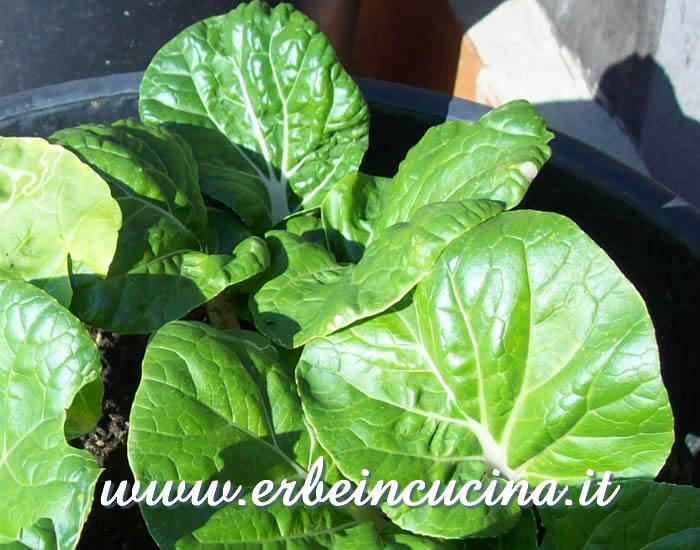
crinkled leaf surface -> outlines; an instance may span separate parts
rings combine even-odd
[[[100,364],[98,352],[89,335],[78,320],[46,293],[26,283],[0,280],[0,393],[4,396],[0,404],[0,492],[2,496],[2,512],[0,516],[0,545],[20,539],[25,546],[35,539],[51,544],[45,547],[61,550],[74,549],[80,533],[91,507],[94,487],[100,472],[90,453],[69,447],[63,434],[67,409],[80,389],[99,378]]]
[[[613,548],[621,550],[697,550],[700,546],[700,490],[694,487],[657,483],[650,480],[630,480],[619,483],[620,491],[615,500],[605,508],[595,505],[585,508],[581,506],[538,509],[546,530],[543,545],[544,550],[592,550],[600,548]],[[578,503],[578,491],[570,498]],[[596,489],[595,484],[589,495]]]
[[[450,121],[429,129],[417,145],[410,150],[389,186],[382,186],[378,208],[380,214],[372,226],[377,233],[396,223],[408,220],[415,211],[426,204],[443,201],[459,201],[469,199],[489,199],[503,202],[509,209],[520,202],[538,171],[552,154],[546,143],[554,136],[546,130],[545,121],[529,103],[518,99],[489,112],[476,122]]]
[[[321,208],[323,224],[327,237],[329,249],[333,252],[338,262],[358,262],[362,256],[372,234],[372,223],[378,214],[379,190],[390,185],[391,179],[366,174],[359,172],[355,172],[346,176],[332,187],[324,199]]]
[[[123,333],[144,333],[153,331],[167,322],[178,318],[217,295],[229,286],[248,279],[266,268],[270,260],[266,244],[256,236],[245,239],[226,254],[208,254],[209,231],[202,197],[197,191],[196,168],[187,143],[163,129],[141,124],[121,122],[111,126],[89,125],[57,132],[52,139],[70,148],[105,177],[122,211],[123,223],[114,260],[105,279],[97,278],[87,266],[76,263],[73,267],[74,298],[71,309],[83,320],[98,327]]]
[[[114,196],[124,212],[124,226],[128,223],[127,215],[136,216],[142,210],[156,212],[180,233],[187,234],[194,243],[203,243],[206,239],[207,214],[198,185],[198,170],[189,145],[180,137],[160,127],[128,121],[119,121],[111,125],[89,124],[56,132],[48,139],[71,150],[96,170],[107,180]]]
[[[343,176],[357,169],[368,145],[368,109],[359,89],[340,65],[329,42],[313,22],[286,3],[272,8],[261,1],[241,5],[228,14],[203,20],[180,33],[157,53],[146,72],[140,90],[139,111],[143,121],[170,122],[192,145],[200,165],[203,190],[230,207],[255,231],[270,229],[289,213],[319,206],[328,189]]]
[[[423,207],[414,214],[410,222],[396,224],[371,243],[358,264],[340,265],[328,250],[287,232],[271,231],[267,235],[274,259],[273,264],[281,264],[285,267],[277,276],[266,282],[256,294],[251,297],[251,308],[257,328],[280,345],[290,348],[301,346],[315,337],[329,334],[360,319],[382,312],[407,294],[421,278],[427,275],[440,254],[449,243],[483,221],[502,212],[503,204],[492,201],[474,201],[437,203]]]
[[[99,276],[105,276],[115,252],[121,216],[118,206],[111,196],[107,184],[92,170],[67,150],[38,138],[0,138],[0,278],[27,281],[45,290],[65,306],[70,306],[72,292],[69,277],[69,261],[79,261],[87,265]]]
[[[160,329],[151,339],[144,358],[142,379],[132,408],[128,446],[129,460],[136,477],[143,482],[173,480],[198,481],[229,480],[250,490],[260,480],[304,479],[307,471],[322,451],[309,432],[293,380],[281,364],[274,346],[260,334],[244,331],[221,331],[200,323],[173,322]],[[279,505],[261,509],[250,504],[246,507],[231,505],[217,508],[183,505],[172,508],[143,506],[142,511],[150,532],[161,548],[248,548],[252,547],[305,549],[340,548],[339,542],[356,531],[373,533],[372,523],[356,519],[345,510],[328,507],[309,508],[302,505],[292,509]],[[338,477],[332,465],[326,479]]]
[[[357,480],[360,468],[368,468],[376,478],[439,480],[446,482],[465,471],[475,479],[496,467],[508,479],[523,479],[533,484],[549,479],[565,484],[585,481],[588,467],[598,472],[610,470],[619,477],[653,477],[662,466],[673,441],[672,418],[667,395],[661,379],[654,331],[642,299],[611,261],[572,221],[554,214],[523,211],[503,214],[484,222],[448,246],[427,278],[418,285],[412,299],[385,313],[306,345],[296,371],[305,411],[319,439],[346,477]],[[504,520],[499,510],[422,508],[416,511],[385,509],[402,527],[439,536],[492,536],[477,531],[497,528]]]
[[[213,298],[222,291],[263,271],[269,263],[269,253],[265,242],[256,236],[242,241],[230,255],[211,255],[199,252],[173,252],[139,264],[125,273],[116,273],[103,281],[97,281],[92,275],[80,274],[74,277],[76,293],[73,308],[83,319],[90,320],[91,324],[122,333],[148,333],[170,321],[181,317],[193,309]]]
[[[206,239],[208,215],[200,189],[198,167],[191,148],[184,139],[160,126],[135,122],[131,120],[123,120],[115,123],[112,127],[122,129],[126,147],[130,154],[140,156],[143,174],[151,180],[143,185],[145,197],[163,205],[202,240]],[[152,195],[157,187],[158,191],[156,195]],[[116,135],[108,134],[113,140]]]

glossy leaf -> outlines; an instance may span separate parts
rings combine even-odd
[[[150,124],[146,125],[130,120],[122,120],[114,123],[113,128],[125,129],[126,147],[130,152],[139,151],[145,161],[153,166],[144,165],[145,171],[154,181],[146,186],[145,197],[152,198],[153,187],[159,187],[170,211],[201,239],[205,238],[208,216],[199,185],[199,172],[190,146],[177,134],[167,131],[162,127]],[[137,143],[134,138],[142,141],[143,145]]]
[[[128,446],[129,460],[136,477],[143,482],[172,480],[197,481],[229,480],[250,490],[260,480],[303,479],[311,465],[322,451],[308,431],[293,381],[282,366],[274,346],[258,334],[245,331],[221,331],[200,323],[173,322],[159,330],[149,342],[143,364],[143,377],[132,408]],[[372,526],[371,522],[357,519],[345,510],[323,507],[311,508],[300,505],[292,509],[280,505],[264,508],[234,504],[218,508],[183,505],[172,508],[142,506],[142,512],[150,532],[161,548],[188,548],[219,544],[231,549],[267,545],[271,548],[337,548],[336,542],[350,536],[356,530],[362,532]],[[326,479],[338,477],[332,465]]]
[[[147,69],[140,90],[139,110],[142,120],[172,124],[192,145],[199,162],[204,192],[229,206],[256,232],[273,227],[288,214],[319,206],[328,189],[343,176],[357,169],[368,144],[368,109],[357,86],[339,64],[329,42],[312,21],[286,3],[272,8],[263,2],[255,1],[240,6],[225,15],[205,19],[183,31],[158,52]]]
[[[97,276],[105,276],[115,252],[121,217],[118,206],[111,196],[107,184],[93,171],[67,150],[38,138],[0,138],[0,278],[30,282],[43,289],[65,306],[70,306],[72,291],[69,278],[70,261],[79,261],[90,267]]]
[[[321,219],[312,214],[306,214],[292,217],[285,220],[275,228],[301,237],[306,241],[320,246],[326,249],[326,241],[325,234]]]
[[[520,202],[538,171],[549,158],[552,152],[546,144],[554,136],[546,130],[545,121],[529,103],[518,99],[489,112],[476,122],[450,121],[429,129],[417,145],[408,152],[390,186],[382,187],[378,209],[380,213],[373,226],[376,233],[396,223],[408,220],[415,211],[427,204],[442,201],[458,201],[470,199],[488,199],[502,202],[510,209]]]
[[[65,129],[53,134],[49,139],[71,150],[101,174],[107,181],[124,214],[125,227],[130,216],[138,215],[142,210],[157,214],[172,226],[172,231],[184,234],[201,247],[206,235],[205,230],[207,223],[206,211],[198,185],[198,172],[190,147],[178,136],[161,128],[128,121],[119,121],[110,126],[94,124]]]
[[[410,222],[395,225],[372,242],[357,265],[340,265],[328,250],[287,232],[272,231],[267,234],[275,265],[280,264],[279,275],[266,282],[251,299],[251,308],[257,328],[280,345],[290,348],[298,347],[315,337],[329,334],[360,319],[382,312],[405,296],[419,280],[428,274],[440,254],[450,242],[485,220],[502,212],[502,204],[491,201],[467,201],[463,203],[444,202],[426,206],[415,213]]]
[[[171,253],[154,261],[142,263],[126,273],[116,274],[103,281],[97,281],[90,275],[78,275],[74,277],[76,293],[73,308],[83,319],[90,320],[91,324],[122,333],[148,333],[170,321],[179,318],[195,308],[216,296],[223,290],[263,271],[269,263],[269,253],[264,241],[256,237],[250,237],[238,245],[231,255],[210,255],[198,252]]]
[[[99,378],[87,384],[79,391],[70,407],[67,411],[67,415],[65,427],[65,436],[68,441],[79,438],[93,430],[102,417],[102,401],[104,394],[104,386],[102,380]]]
[[[358,263],[371,237],[373,220],[378,216],[378,205],[379,190],[390,186],[391,179],[356,172],[348,175],[333,186],[323,201],[321,208],[323,223],[327,236],[329,249],[333,252],[338,262],[349,262]]]
[[[547,479],[566,484],[585,481],[587,468],[600,472],[609,470],[619,477],[653,477],[664,463],[673,441],[673,424],[667,395],[661,379],[653,327],[641,298],[608,257],[568,219],[554,214],[525,211],[503,214],[484,222],[448,246],[430,273],[418,286],[412,298],[383,314],[307,344],[297,369],[305,411],[320,441],[346,477],[356,480],[363,466],[379,479],[448,481],[463,472],[476,479],[497,467],[505,478],[536,484]],[[384,509],[401,527],[437,536],[494,536],[508,521],[497,508],[467,510],[431,508],[408,510]]]
[[[44,518],[32,526],[22,529],[18,538],[15,542],[7,544],[0,544],[0,550],[54,550],[58,549],[56,535],[51,520]]]
[[[82,320],[100,328],[123,333],[146,333],[182,316],[215,296],[228,287],[246,280],[265,269],[270,261],[266,244],[256,236],[241,241],[232,252],[214,255],[205,253],[210,241],[202,198],[196,191],[196,168],[190,155],[176,151],[189,151],[187,144],[165,130],[135,123],[119,123],[112,126],[90,125],[61,131],[53,135],[52,139],[70,148],[106,178],[121,209],[124,222],[120,232],[115,256],[106,279],[97,278],[90,269],[78,263],[74,264],[72,282],[75,294],[71,308]],[[178,173],[191,179],[174,179]]]
[[[621,550],[697,550],[700,546],[700,490],[694,487],[657,483],[650,480],[621,481],[618,496],[608,507],[594,505],[586,508],[577,505],[573,507],[543,508],[538,511],[546,528],[542,550],[592,550],[600,548],[613,548]],[[578,503],[578,491],[571,498]],[[596,490],[595,484],[589,494]]]
[[[52,549],[66,550],[75,548],[83,525],[91,508],[94,488],[100,471],[89,453],[69,447],[64,436],[66,412],[81,388],[99,379],[100,361],[96,347],[78,319],[44,292],[26,283],[0,280],[0,392],[4,397],[0,403],[0,492],[2,496],[2,512],[0,516],[0,546],[20,539],[25,546],[30,540],[53,541]]]

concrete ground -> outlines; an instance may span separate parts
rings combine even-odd
[[[561,47],[545,14],[535,0],[508,0],[499,4],[474,23],[471,18],[473,8],[460,0],[451,0],[453,9],[466,28],[466,37],[472,44],[476,58],[460,60],[464,66],[481,66],[476,72],[473,97],[469,93],[470,88],[458,79],[455,91],[456,95],[495,106],[517,98],[524,98],[536,105],[546,118],[551,127],[587,143],[643,173],[648,174],[647,167],[620,123],[611,116],[601,104],[596,101],[594,91],[586,84],[581,69],[571,55]],[[463,48],[463,55],[469,51]]]

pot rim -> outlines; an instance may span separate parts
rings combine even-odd
[[[639,172],[597,149],[554,129],[556,137],[551,143],[552,157],[549,162],[585,180],[603,194],[621,201],[630,206],[691,250],[694,255],[700,257],[700,211],[659,182]],[[29,111],[38,112],[94,99],[136,95],[144,72],[130,72],[94,77],[49,85],[0,97],[0,126],[24,115]],[[355,79],[368,103],[390,109],[435,119],[436,123],[446,120],[476,120],[491,108],[484,105],[430,90],[357,76]],[[591,178],[592,169],[596,177]]]

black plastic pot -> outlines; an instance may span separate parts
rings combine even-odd
[[[692,458],[683,441],[687,433],[700,434],[700,417],[697,406],[700,401],[700,351],[698,346],[700,293],[697,281],[700,270],[700,212],[678,200],[671,191],[600,152],[554,130],[558,135],[552,144],[553,158],[538,176],[520,207],[557,212],[571,217],[609,254],[644,297],[656,328],[664,380],[668,389],[676,421],[677,444],[673,454],[660,476],[663,480],[700,485],[700,457]],[[137,115],[137,93],[141,73],[129,73],[62,84],[0,98],[0,136],[46,136],[59,129],[89,122],[105,123]],[[474,120],[486,112],[486,107],[440,94],[389,83],[357,79],[371,107],[372,121],[369,151],[363,169],[379,175],[392,176],[409,148],[419,140],[427,128],[448,119]]]

